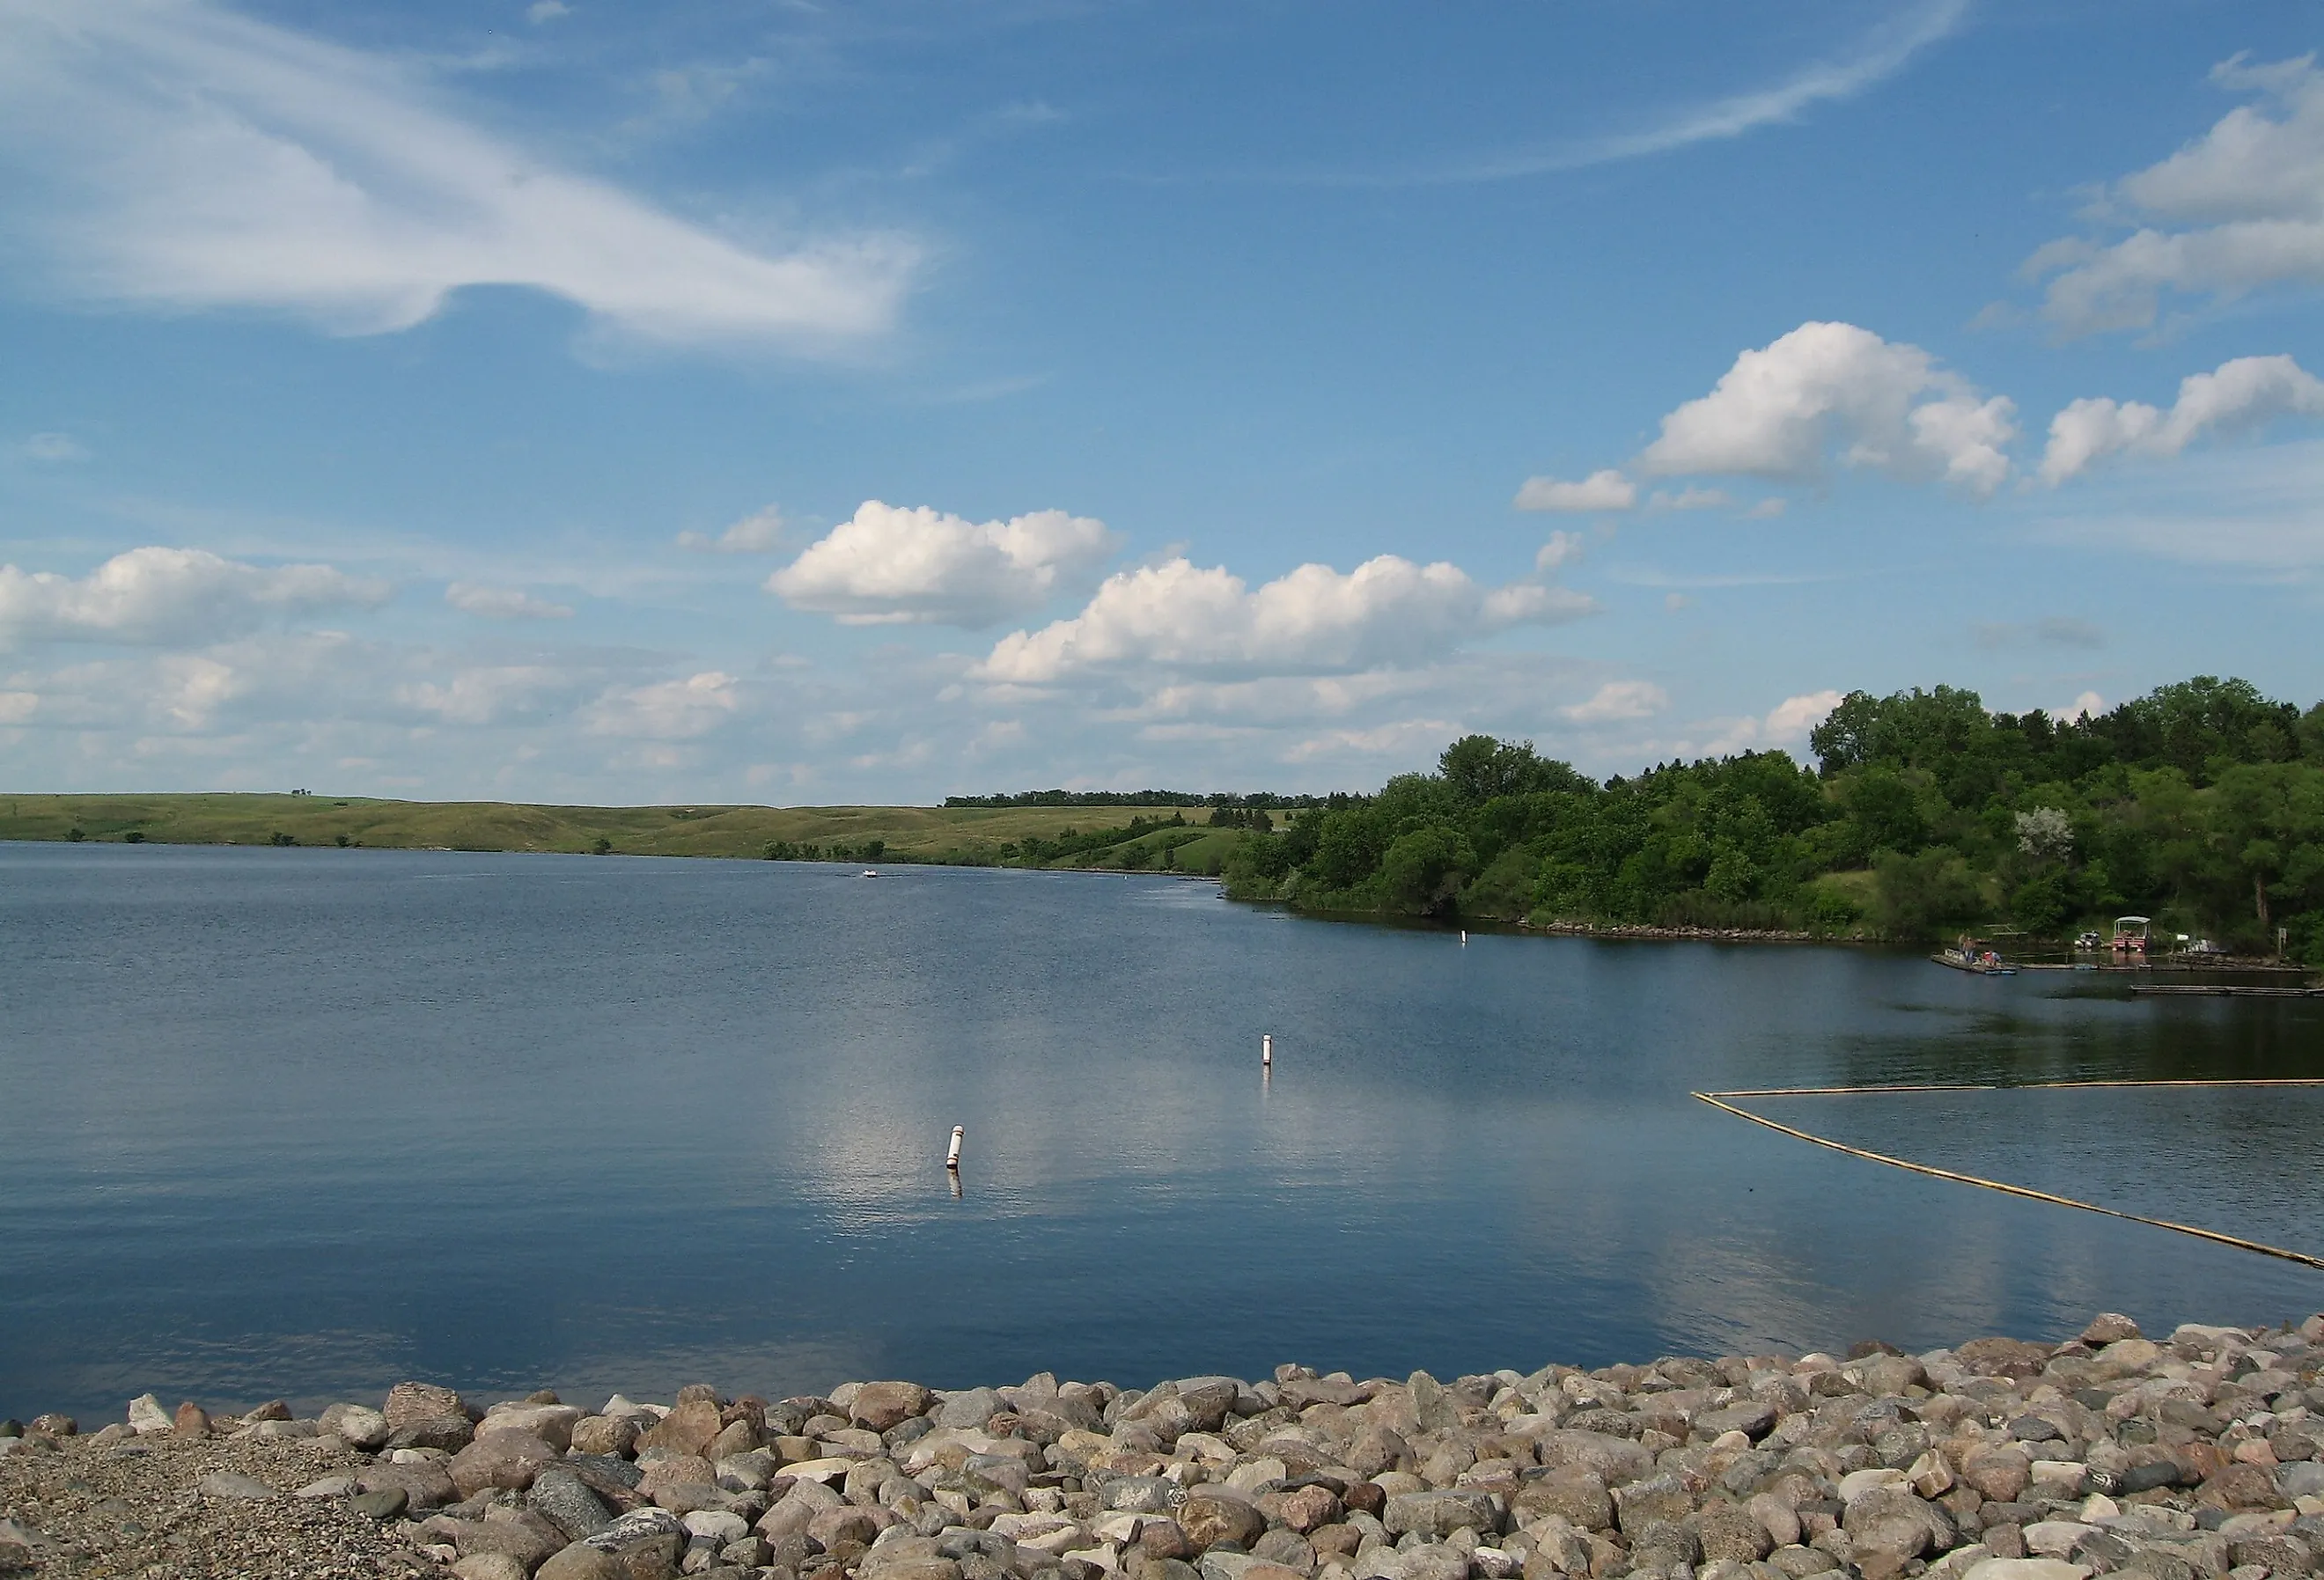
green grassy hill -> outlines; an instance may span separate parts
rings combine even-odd
[[[186,794],[182,795],[0,795],[0,839],[65,840],[78,828],[86,839],[183,844],[321,845],[588,853],[604,841],[613,853],[758,858],[770,843],[858,852],[877,839],[884,860],[992,864],[1019,842],[1125,827],[1133,811],[1108,807],[954,808],[885,807],[778,808],[717,806],[599,808],[477,802],[437,803],[289,794]],[[1180,871],[1215,870],[1205,858],[1222,855],[1232,830],[1165,827],[1120,844],[1044,864],[1062,866],[1163,865],[1162,849],[1175,842],[1194,858],[1176,863]],[[1136,808],[1135,816],[1166,819],[1179,810],[1194,825],[1208,816],[1207,808]],[[1132,849],[1145,852],[1145,863],[1119,859]]]

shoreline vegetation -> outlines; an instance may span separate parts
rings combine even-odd
[[[1976,693],[1950,688],[1846,697],[1811,735],[1812,766],[1776,750],[1662,764],[1633,777],[1596,781],[1522,744],[1472,735],[1447,747],[1434,773],[1394,778],[1376,794],[1297,812],[1280,837],[1239,841],[1223,871],[1229,895],[1319,913],[1488,919],[1547,929],[1692,936],[1822,937],[1908,943],[1971,929],[2018,949],[2094,931],[2107,938],[2118,915],[2152,918],[2158,957],[2194,944],[2191,959],[2282,958],[2324,966],[2324,708],[2273,701],[2242,680],[2200,677],[2076,720],[1987,712]]]
[[[2119,914],[2153,918],[2159,957],[2195,943],[2191,962],[2278,958],[2324,966],[2324,708],[2269,700],[2246,681],[2198,676],[2089,717],[1993,713],[1966,689],[1849,694],[1811,735],[1811,765],[1775,750],[1667,763],[1600,782],[1522,744],[1471,735],[1446,748],[1434,772],[1399,775],[1374,793],[1310,796],[1045,790],[950,798],[943,808],[576,807],[412,802],[310,795],[0,796],[0,838],[628,854],[1161,873],[1222,879],[1230,899],[1275,902],[1316,916],[1508,927],[1608,937],[1917,943],[1970,929],[2015,953],[2111,928]]]
[[[0,1424],[0,1573],[58,1576],[300,1575],[503,1580],[2080,1580],[2112,1572],[2144,1580],[2299,1580],[2324,1551],[2324,1317],[2281,1328],[2188,1326],[2150,1341],[2129,1317],[2104,1314],[2063,1344],[1987,1336],[1915,1356],[1871,1342],[1841,1355],[1668,1356],[1643,1364],[1365,1380],[1285,1364],[1268,1378],[1185,1377],[1142,1390],[1036,1376],[1019,1385],[938,1391],[910,1381],[859,1381],[778,1401],[690,1384],[669,1406],[614,1397],[586,1409],[546,1391],[484,1409],[441,1384],[398,1383],[378,1407],[339,1401],[301,1418],[281,1400],[231,1415],[146,1395],[88,1436],[60,1414]]]

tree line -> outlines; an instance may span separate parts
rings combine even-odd
[[[1333,798],[1326,796],[1216,791],[1207,793],[1152,790],[1135,791],[1070,791],[1059,789],[999,794],[947,796],[942,804],[946,808],[998,808],[1049,806],[1095,807],[1195,807],[1274,810],[1307,808],[1328,805]]]
[[[1376,793],[1298,809],[1280,833],[1242,833],[1225,865],[1230,894],[1318,911],[1574,922],[1762,928],[1921,939],[1963,928],[2009,927],[2055,938],[2131,912],[2244,953],[2273,953],[2281,928],[2295,957],[2324,966],[2324,703],[2306,709],[2266,698],[2246,681],[2198,676],[2089,717],[1989,712],[1974,691],[1942,686],[1879,696],[1852,691],[1811,735],[1812,767],[1775,750],[1665,764],[1600,782],[1524,744],[1471,735],[1447,747],[1434,772],[1398,775]]]

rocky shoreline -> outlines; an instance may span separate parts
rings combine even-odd
[[[688,1386],[670,1406],[613,1398],[588,1411],[543,1393],[482,1409],[439,1385],[399,1384],[378,1409],[347,1402],[300,1420],[280,1401],[232,1417],[140,1398],[122,1420],[86,1435],[63,1416],[0,1424],[0,1574],[51,1576],[456,1576],[470,1580],[2069,1580],[2119,1572],[2151,1580],[2294,1580],[2324,1565],[2324,1316],[2287,1329],[2188,1326],[2150,1341],[2126,1317],[2105,1315],[2062,1345],[1987,1337],[1914,1357],[1869,1344],[1850,1356],[1665,1358],[1646,1364],[1368,1381],[1285,1365],[1271,1379],[1184,1378],[1140,1391],[1038,1376],[1016,1386],[940,1392],[901,1381],[862,1382],[778,1402]]]

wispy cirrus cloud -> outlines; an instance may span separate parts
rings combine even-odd
[[[1887,17],[1861,34],[1851,49],[1807,63],[1771,84],[1674,108],[1633,129],[1533,147],[1497,151],[1434,164],[1370,171],[1316,171],[1250,177],[1286,184],[1386,187],[1475,184],[1514,180],[1650,157],[1702,143],[1730,140],[1770,125],[1793,123],[1817,106],[1853,98],[1902,70],[1920,53],[1958,32],[1968,20],[1971,0],[1923,0]]]
[[[491,619],[567,619],[575,614],[573,607],[545,600],[519,589],[455,581],[446,588],[445,600],[447,605],[463,613]]]
[[[812,350],[888,328],[918,259],[908,237],[864,234],[767,241],[722,235],[604,180],[571,172],[462,116],[409,63],[334,44],[192,0],[125,0],[98,7],[58,0],[9,0],[0,6],[0,162],[15,167],[5,228],[29,254],[47,260],[49,290],[87,300],[178,310],[254,309],[285,311],[351,335],[401,330],[429,319],[462,286],[526,285],[577,302],[600,326],[643,341],[724,347],[761,343]]]
[[[1652,156],[1698,143],[1730,140],[1767,125],[1791,123],[1818,105],[1851,98],[1899,72],[1919,53],[1958,31],[1969,13],[1969,0],[1928,0],[1875,26],[1849,53],[1810,63],[1776,83],[1679,109],[1644,127],[1559,147],[1502,155],[1440,172],[1433,179],[1448,182],[1503,180]]]

